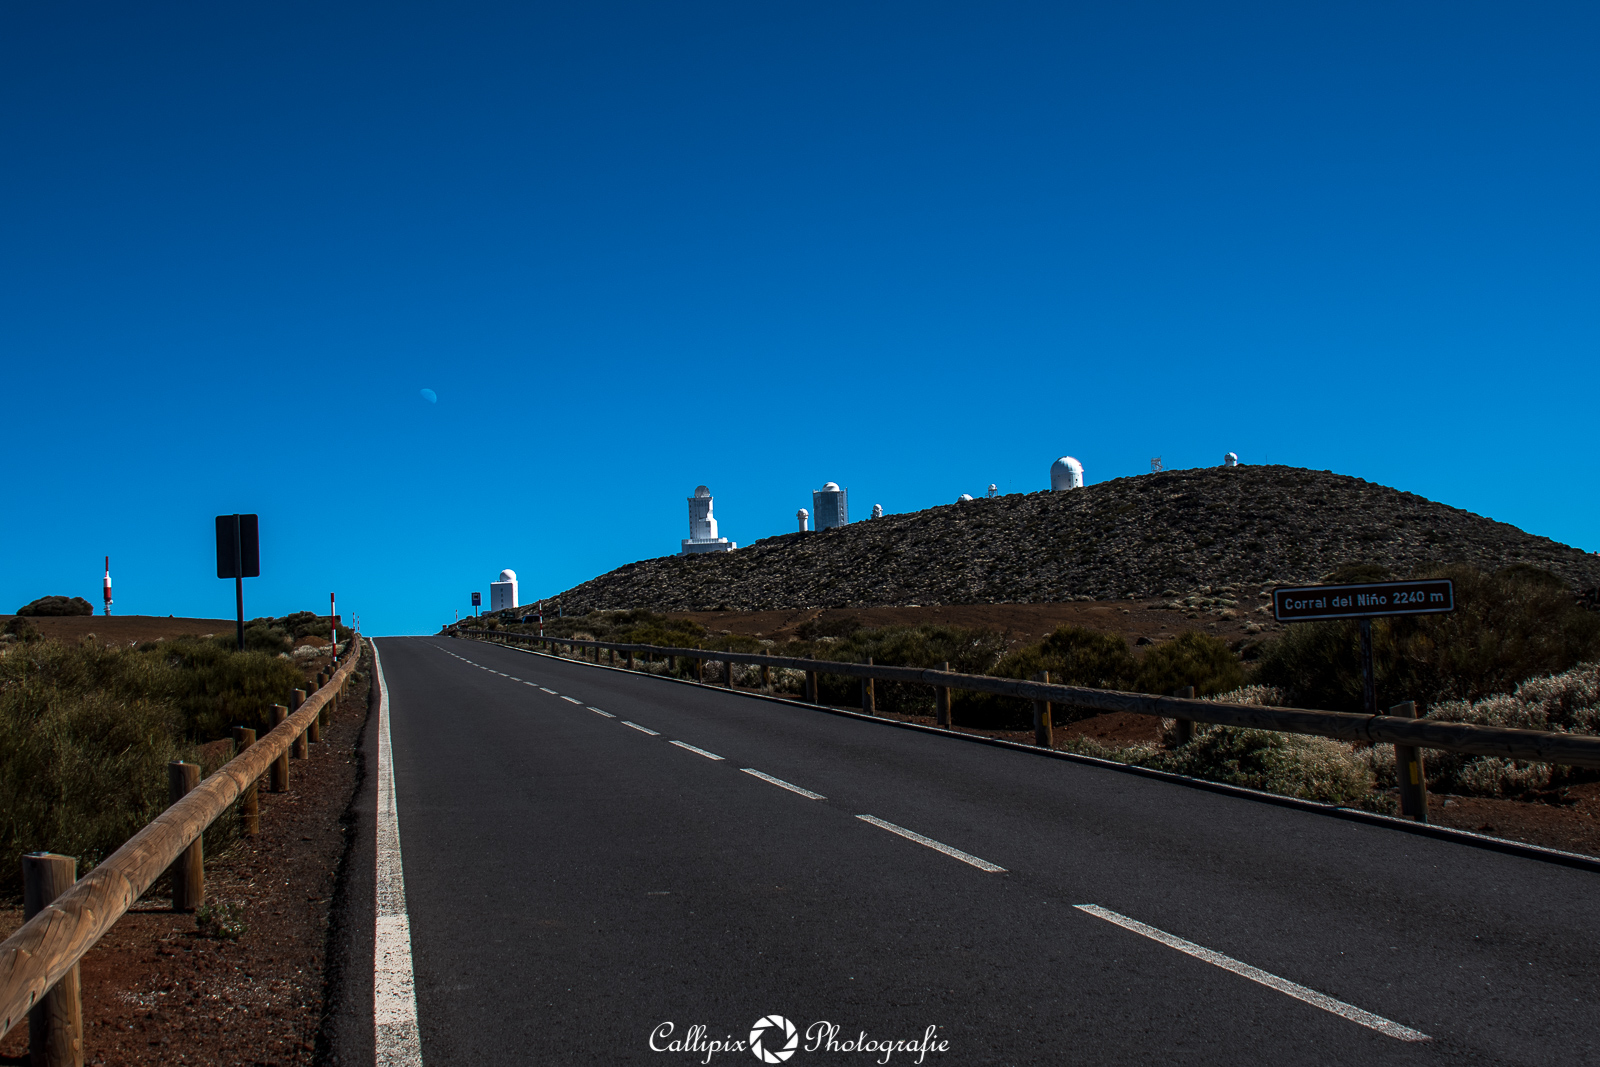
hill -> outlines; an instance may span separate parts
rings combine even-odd
[[[1441,564],[1468,563],[1491,569],[1520,562],[1551,571],[1592,602],[1600,585],[1600,557],[1485,517],[1349,476],[1277,465],[1173,471],[1118,479],[1076,490],[1002,496],[885,517],[824,531],[768,538],[731,553],[663,557],[631,563],[552,597],[571,615],[598,609],[643,608],[660,611],[1047,602],[1171,596],[1212,588],[1318,581],[1347,564],[1379,564],[1401,577]]]

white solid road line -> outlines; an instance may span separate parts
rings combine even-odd
[[[561,698],[565,701],[580,705],[583,703],[581,701],[566,695],[562,695]]]
[[[659,732],[650,729],[630,721],[621,720],[622,724],[652,736],[659,736]]]
[[[588,710],[605,717],[610,718],[617,718],[614,714],[602,710],[589,705]]]
[[[826,800],[824,796],[769,775],[753,768],[741,768],[743,772],[807,798],[815,800]]]
[[[682,741],[674,740],[668,743],[703,756],[713,760],[722,760],[725,758]]]
[[[907,829],[870,815],[860,814],[857,818],[962,861],[987,872],[1005,872],[1006,869],[975,856]]]
[[[1182,952],[1395,1039],[1410,1042],[1432,1041],[1428,1035],[1267,972],[1097,905],[1076,905],[1077,909],[1098,917]]]
[[[387,688],[375,639],[372,643],[375,675],[379,686],[377,773],[374,965],[374,1012],[375,1064],[379,1067],[422,1067],[408,912],[406,906],[394,779]]]

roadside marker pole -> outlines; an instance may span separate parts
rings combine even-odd
[[[1421,750],[1417,747],[1397,744],[1395,748],[1396,769],[1402,815],[1422,823],[1427,824],[1427,790]],[[1402,718],[1417,718],[1416,702],[1408,701],[1390,708],[1389,715]]]

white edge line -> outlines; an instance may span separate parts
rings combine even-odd
[[[712,760],[722,760],[725,758],[682,741],[676,740],[668,742],[673,745],[695,753]]]
[[[617,717],[613,714],[591,706],[586,709],[595,713],[608,718],[615,718]]]
[[[743,772],[807,798],[815,800],[826,800],[824,796],[769,775],[753,768],[740,768]]]
[[[659,736],[659,732],[650,729],[627,720],[620,720],[622,724],[652,736]]]
[[[1005,872],[1004,868],[915,832],[870,815],[860,814],[857,818],[969,864],[990,873]]]
[[[372,641],[374,672],[379,689],[378,713],[377,792],[375,831],[374,1031],[376,1067],[421,1067],[422,1062],[408,914],[406,904],[394,777],[387,687],[376,640]]]
[[[1184,953],[1395,1039],[1410,1042],[1424,1042],[1433,1040],[1428,1035],[1224,955],[1099,906],[1090,904],[1074,906],[1083,911]]]

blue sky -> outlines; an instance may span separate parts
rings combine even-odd
[[[119,613],[231,616],[232,584],[213,578],[212,516],[239,510],[261,514],[264,576],[246,584],[248,615],[324,606],[329,590],[375,634],[430,631],[511,566],[527,599],[679,545],[694,485],[711,485],[723,534],[743,543],[786,530],[826,479],[849,486],[853,512],[917,510],[996,483],[1008,493],[1044,489],[1055,456],[1078,456],[1091,482],[1222,458],[1325,468],[1396,486],[1595,551],[1600,513],[1589,446],[1600,327],[1599,9],[1585,4],[929,4],[18,4],[0,7],[0,404],[7,453],[0,610],[50,592],[97,598],[102,555],[112,555]]]

